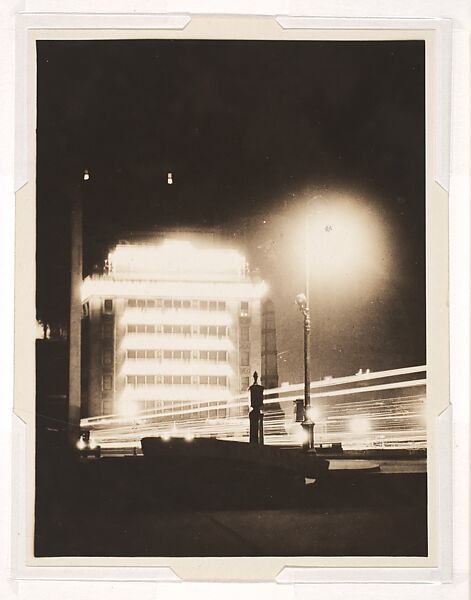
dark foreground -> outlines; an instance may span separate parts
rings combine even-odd
[[[393,464],[380,463],[382,471],[337,471],[329,474],[312,485],[305,485],[303,479],[269,471],[250,471],[230,468],[222,479],[214,479],[210,466],[196,470],[157,464],[142,457],[128,458],[105,458],[95,461],[76,462],[63,454],[43,452],[37,466],[35,556],[334,556],[427,556],[427,491],[426,474],[415,468],[401,468],[398,460]]]

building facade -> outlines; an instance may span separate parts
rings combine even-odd
[[[261,301],[266,284],[250,275],[244,256],[232,249],[216,247],[214,243],[205,246],[189,241],[166,239],[154,244],[118,244],[108,257],[103,274],[89,276],[84,280],[82,290],[82,417],[113,414],[130,415],[156,413],[181,414],[186,409],[199,410],[202,417],[220,417],[232,414],[239,409],[230,401],[249,387],[253,370],[261,371]]]

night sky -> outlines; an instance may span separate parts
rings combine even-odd
[[[419,41],[381,42],[318,42],[123,40],[119,41],[38,41],[37,210],[37,313],[40,320],[67,322],[69,273],[69,202],[85,168],[92,173],[84,191],[84,274],[103,262],[110,245],[141,233],[181,229],[215,231],[242,250],[268,284],[277,315],[280,380],[302,380],[302,318],[293,299],[303,288],[303,266],[294,260],[295,224],[305,203],[329,203],[337,194],[354,197],[368,214],[374,214],[389,242],[378,258],[392,265],[372,289],[361,283],[361,272],[348,295],[333,282],[323,286],[311,276],[313,377],[350,375],[362,367],[376,370],[425,364],[425,202],[424,43]],[[166,184],[169,170],[174,174],[174,186]]]

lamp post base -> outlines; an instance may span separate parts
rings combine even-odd
[[[306,419],[301,425],[303,429],[304,434],[303,439],[303,451],[310,451],[311,453],[315,452],[314,443],[314,422],[308,419]]]

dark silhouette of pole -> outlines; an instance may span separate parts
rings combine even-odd
[[[250,428],[250,443],[259,444],[263,445],[264,441],[263,430],[263,395],[264,387],[257,383],[258,379],[258,374],[255,370],[253,374],[254,383],[249,388],[251,409],[249,414]]]

